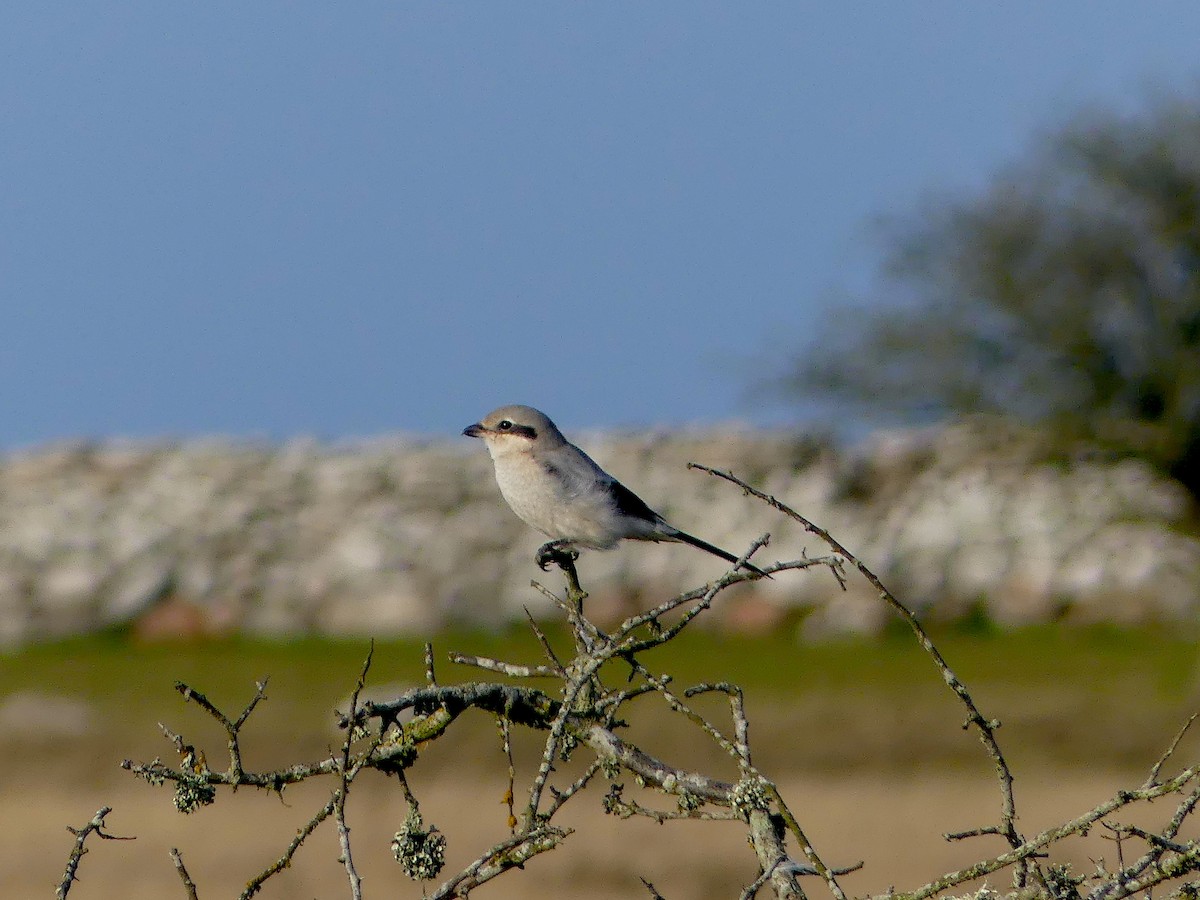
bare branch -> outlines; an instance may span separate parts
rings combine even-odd
[[[565,674],[565,668],[555,653],[546,636],[540,628],[527,607],[525,607],[524,612],[534,634],[538,640],[546,656],[550,661],[556,673],[561,676]]]
[[[1153,766],[1147,779],[1143,784],[1142,788],[1148,788],[1157,783],[1161,769],[1173,754],[1194,722],[1200,714],[1193,714],[1186,721],[1163,754]]]
[[[995,733],[1000,723],[982,715],[965,686],[952,670],[914,614],[890,592],[868,567],[826,531],[774,497],[758,490],[732,474],[695,463],[689,463],[687,467],[703,471],[737,485],[745,492],[761,500],[799,523],[805,530],[821,539],[838,555],[855,567],[875,589],[879,595],[908,625],[940,671],[943,679],[968,710],[968,723],[977,727],[983,743],[996,768],[1002,795],[1001,826],[1004,837],[1015,850],[1025,842],[1015,825],[1016,814],[1012,773],[1001,750]],[[1018,879],[1018,886],[1024,885],[1024,876]]]
[[[239,896],[238,900],[248,900],[260,891],[264,882],[290,866],[292,858],[304,842],[321,823],[333,813],[336,805],[335,795],[299,830],[286,849],[283,855],[266,869],[251,879],[244,891]]]
[[[567,836],[571,833],[569,829],[562,829],[550,826],[540,826],[527,833],[523,832],[503,841],[485,853],[456,876],[441,886],[428,900],[437,900],[464,897],[475,888],[508,870],[520,867],[535,855],[554,849]]]
[[[171,848],[169,854],[180,878],[184,888],[188,900],[198,900],[197,888],[184,864],[180,851],[176,848]]]
[[[684,692],[684,696],[690,698],[706,692],[721,692],[728,695],[735,727],[735,750],[743,767],[748,768],[752,765],[751,760],[748,734],[749,724],[744,708],[744,696],[741,688],[726,682],[719,682],[712,684],[704,683],[688,689]]]
[[[455,652],[451,652],[447,655],[451,662],[495,672],[514,678],[551,678],[562,677],[562,671],[550,666],[535,665],[518,665],[484,657],[469,655]]]
[[[362,900],[361,879],[354,865],[350,840],[350,830],[345,817],[345,806],[351,782],[365,761],[365,756],[353,764],[351,760],[351,748],[356,730],[349,727],[343,745],[338,788],[334,796],[334,813],[341,851],[340,860],[345,867],[350,887],[352,900]],[[348,717],[353,722],[357,717],[359,696],[365,686],[374,651],[373,640],[351,696]],[[427,642],[425,650],[427,680],[431,684],[435,684],[432,662],[432,646]]]
[[[436,686],[437,682],[434,663],[434,657],[433,646],[431,642],[426,642],[424,646],[425,677],[426,683],[430,686]]]
[[[962,840],[972,837],[991,835],[1003,835],[1003,831],[998,826],[986,826],[980,828],[972,829],[958,832],[944,833],[943,837],[946,841],[950,842]]]
[[[87,837],[93,833],[105,840],[133,840],[133,837],[122,837],[108,834],[103,831],[105,817],[113,810],[106,806],[100,808],[88,823],[79,828],[67,826],[67,830],[77,837],[67,862],[63,877],[56,890],[56,900],[65,900],[73,884],[77,879],[77,872],[82,856],[88,852],[84,845]]]
[[[219,722],[226,731],[230,758],[229,776],[232,783],[237,783],[243,769],[239,740],[239,733],[242,726],[257,706],[265,697],[267,678],[256,683],[256,692],[236,720],[231,720],[202,693],[179,681],[175,682],[175,688],[185,699],[198,705]]]

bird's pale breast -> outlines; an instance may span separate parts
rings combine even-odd
[[[610,549],[621,536],[616,521],[616,512],[603,493],[594,491],[572,491],[570,485],[553,475],[530,454],[513,454],[496,461],[496,479],[505,500],[517,515],[530,526],[554,539],[566,539],[583,546],[598,549]]]

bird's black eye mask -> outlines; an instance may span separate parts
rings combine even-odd
[[[498,422],[495,430],[502,433],[519,435],[530,440],[535,440],[537,436],[537,431],[532,427],[518,424],[506,419]]]

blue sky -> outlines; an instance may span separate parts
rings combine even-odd
[[[837,321],[829,299],[866,286],[878,254],[872,222],[913,209],[925,194],[970,189],[1085,105],[1132,110],[1156,92],[1194,92],[1200,82],[1200,6],[1193,2],[915,3],[231,3],[113,2],[106,4],[7,4],[0,26],[0,449],[76,437],[225,435],[345,438],[397,431],[453,435],[493,406],[515,401],[539,405],[567,427],[803,422],[803,414],[757,398],[749,386],[804,350],[818,322]]]

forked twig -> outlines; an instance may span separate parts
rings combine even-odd
[[[67,826],[67,830],[77,837],[69,855],[64,874],[56,890],[56,900],[65,900],[73,884],[77,879],[77,872],[82,856],[88,852],[85,846],[86,839],[93,833],[105,840],[133,840],[133,837],[122,837],[109,834],[103,831],[105,817],[112,812],[111,807],[105,806],[99,809],[90,821],[80,828]]]

